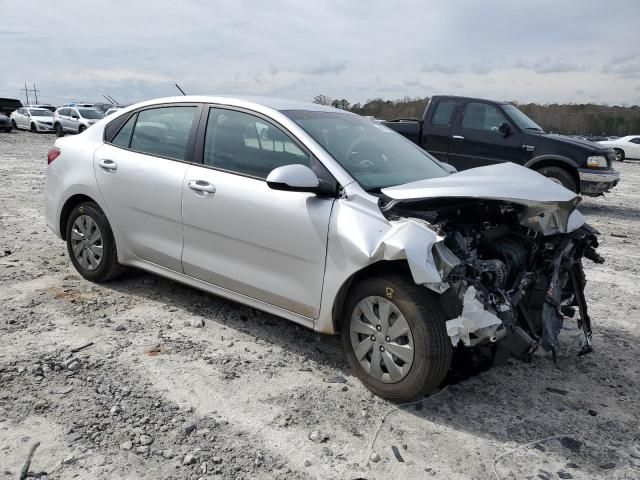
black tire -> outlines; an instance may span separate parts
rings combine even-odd
[[[557,182],[564,186],[566,188],[572,191],[577,193],[577,187],[576,182],[573,177],[571,173],[565,169],[561,167],[549,166],[551,167],[544,167],[538,170],[537,171],[548,178]]]
[[[341,327],[342,344],[348,364],[355,374],[367,388],[380,397],[399,402],[409,401],[421,398],[435,389],[442,383],[450,367],[452,355],[452,345],[445,326],[446,319],[433,293],[415,284],[407,274],[391,273],[389,275],[368,278],[359,282],[349,291],[344,312],[345,317]],[[368,296],[378,296],[387,299],[397,307],[405,318],[410,328],[414,345],[414,359],[410,369],[406,376],[396,383],[385,383],[371,376],[360,363],[357,358],[352,344],[350,327],[354,310],[360,301]]]
[[[15,129],[17,129],[17,125],[15,121],[16,120],[11,120],[12,126]]]
[[[77,271],[86,279],[95,282],[105,282],[115,278],[121,273],[122,268],[118,262],[116,245],[112,231],[108,221],[105,215],[98,205],[93,202],[86,202],[78,205],[72,210],[67,221],[66,232],[67,249],[71,260]],[[89,216],[95,223],[99,229],[102,237],[103,255],[101,260],[96,269],[90,270],[81,265],[74,254],[71,240],[72,236],[72,230],[74,221],[82,215]]]
[[[11,133],[12,131],[12,127],[7,127],[3,130],[7,133]]]
[[[37,131],[36,127],[34,123],[31,123],[30,127],[30,131],[33,133],[37,133]]]
[[[78,131],[79,134],[86,130],[86,127],[84,125],[80,125]]]
[[[63,129],[60,123],[56,123],[54,126],[55,134],[56,132],[57,137],[63,137],[65,134]]]
[[[625,154],[624,150],[616,148],[614,148],[614,151],[616,156],[616,160],[623,162],[625,159]]]

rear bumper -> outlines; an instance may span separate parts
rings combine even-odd
[[[580,193],[589,196],[596,196],[608,192],[618,184],[620,180],[620,173],[613,169],[602,171],[583,169],[578,169],[580,181]]]

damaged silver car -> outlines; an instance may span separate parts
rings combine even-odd
[[[531,170],[509,163],[456,172],[396,133],[357,115],[319,105],[273,99],[188,96],[147,101],[116,112],[76,137],[59,139],[49,154],[45,194],[47,223],[67,244],[69,257],[81,276],[98,283],[115,278],[124,266],[136,267],[288,319],[323,333],[339,333],[351,369],[370,390],[387,399],[404,400],[419,398],[439,386],[455,364],[468,361],[479,351],[485,358],[528,358],[540,346],[554,355],[564,318],[576,316],[584,334],[581,354],[591,351],[591,327],[584,295],[583,257],[599,263],[597,233],[577,210],[580,197]]]

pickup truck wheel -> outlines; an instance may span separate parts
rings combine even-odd
[[[577,186],[575,181],[571,173],[564,169],[560,167],[551,166],[549,167],[544,167],[538,170],[537,171],[551,180],[559,184],[572,191],[577,193]]]
[[[625,158],[625,154],[623,150],[622,149],[614,148],[615,155],[615,159],[618,161],[623,162]]]
[[[345,311],[350,317],[343,320],[341,332],[342,343],[347,361],[355,374],[365,386],[378,396],[395,401],[408,401],[420,398],[437,388],[446,376],[451,362],[452,348],[445,326],[445,317],[433,295],[423,287],[417,285],[405,275],[391,274],[381,277],[371,277],[356,284],[349,293]]]

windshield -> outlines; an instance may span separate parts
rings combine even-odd
[[[103,113],[96,110],[90,109],[78,109],[79,112],[82,117],[86,119],[100,119],[104,118],[104,114]]]
[[[540,130],[542,133],[543,129],[531,119],[516,107],[512,105],[508,104],[501,105],[504,110],[516,124],[520,129],[527,130]]]
[[[54,114],[50,111],[45,109],[29,109],[29,111],[32,116],[43,117],[52,117],[53,115]]]
[[[380,124],[356,115],[347,113],[306,111],[282,111],[318,142],[363,188],[370,191],[420,180],[445,176],[449,174],[428,154],[394,131]]]

